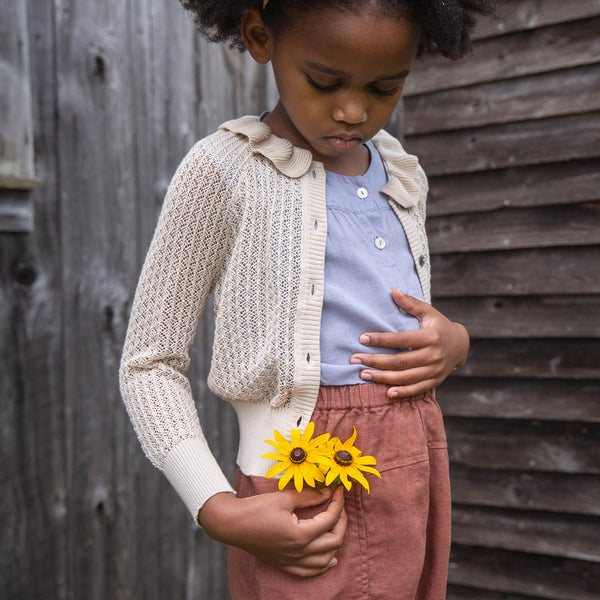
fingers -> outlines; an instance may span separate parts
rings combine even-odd
[[[284,571],[303,577],[314,576],[320,574],[333,567],[338,563],[334,553],[342,546],[347,525],[347,517],[344,505],[343,487],[337,486],[331,502],[327,509],[311,519],[301,520],[299,526],[308,537],[312,540],[301,548],[300,555],[289,565],[284,567]]]
[[[430,305],[404,293],[396,286],[392,291],[392,297],[397,306],[404,312],[414,316],[420,320],[422,315],[426,314],[431,307]]]
[[[339,485],[335,490],[331,501],[326,509],[309,519],[302,519],[299,523],[299,529],[310,539],[316,539],[317,537],[334,531],[343,538],[345,527],[346,516],[345,518],[343,488]]]
[[[329,500],[333,493],[332,489],[328,487],[318,488],[314,488],[306,485],[300,493],[295,490],[290,489],[284,490],[280,493],[286,501],[286,508],[292,511],[298,508],[304,508],[321,504]]]

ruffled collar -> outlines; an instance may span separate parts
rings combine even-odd
[[[219,128],[247,138],[252,152],[264,156],[284,175],[291,178],[299,178],[308,172],[314,162],[310,150],[295,147],[290,141],[273,134],[269,126],[256,116],[245,116],[240,118],[223,123]],[[405,208],[417,205],[423,189],[419,186],[418,161],[416,157],[407,153],[402,147],[399,141],[383,130],[375,135],[372,140],[383,160],[389,177],[388,181],[381,191],[389,195],[392,199]]]

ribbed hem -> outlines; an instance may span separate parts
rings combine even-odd
[[[208,499],[218,493],[225,492],[233,492],[233,489],[214,458],[205,440],[193,438],[185,440],[175,447],[168,455],[163,466],[164,474],[185,504],[197,524],[197,516],[200,509]]]

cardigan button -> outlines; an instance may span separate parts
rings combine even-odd
[[[426,259],[424,255],[421,255],[419,258],[419,263],[422,268],[425,264],[426,263]]]

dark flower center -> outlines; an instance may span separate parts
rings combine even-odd
[[[336,451],[334,458],[337,464],[344,466],[348,466],[352,464],[353,460],[352,456],[349,451],[344,450]]]
[[[304,449],[300,448],[301,447],[297,447],[292,449],[290,453],[290,459],[292,463],[297,464],[303,463],[307,455]]]

